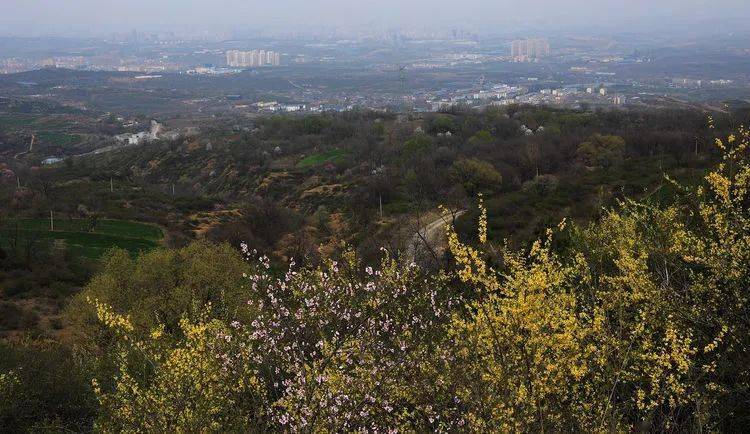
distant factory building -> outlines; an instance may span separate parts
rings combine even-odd
[[[158,140],[175,140],[184,135],[179,131],[169,131],[165,129],[164,125],[156,120],[151,120],[149,130],[136,133],[126,133],[117,135],[112,138],[121,145],[138,145]]]
[[[42,166],[43,165],[51,165],[59,163],[63,161],[63,158],[57,157],[49,157],[41,161]]]
[[[128,144],[133,145],[138,145],[147,141],[151,139],[152,135],[148,132],[138,132],[140,133],[133,134],[128,137]]]
[[[677,87],[688,88],[699,88],[703,86],[703,81],[698,79],[678,78],[674,78],[672,81],[673,85]]]

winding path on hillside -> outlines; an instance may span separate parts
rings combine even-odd
[[[447,212],[441,215],[422,226],[418,230],[411,238],[404,252],[404,257],[407,263],[414,262],[418,254],[424,251],[430,254],[434,254],[439,257],[441,256],[446,247],[445,227],[450,224],[466,212],[465,210],[460,210],[453,213]]]

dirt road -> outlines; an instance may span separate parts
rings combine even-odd
[[[422,226],[418,230],[412,237],[405,249],[404,256],[407,263],[413,262],[420,257],[426,254],[432,256],[433,253],[439,257],[441,256],[446,247],[445,226],[452,223],[452,220],[459,217],[465,213],[465,210],[458,210],[455,214],[447,213],[441,215]]]

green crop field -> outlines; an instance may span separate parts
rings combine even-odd
[[[345,159],[347,155],[345,151],[336,149],[323,153],[311,155],[301,160],[296,166],[300,168],[305,168],[317,166],[327,163],[336,163],[340,162]]]
[[[60,146],[67,146],[79,143],[81,140],[81,136],[76,134],[68,134],[48,131],[44,131],[37,134],[37,139],[41,142],[46,144],[50,144]]]
[[[27,126],[35,120],[32,116],[13,114],[4,114],[0,116],[0,127],[9,128],[19,128]]]
[[[114,247],[122,248],[134,255],[157,247],[163,236],[161,229],[153,225],[131,221],[117,220],[99,220],[91,231],[91,221],[83,219],[60,219],[54,221],[54,230],[50,230],[50,219],[23,219],[8,222],[0,233],[0,243],[7,246],[13,237],[23,240],[52,241],[61,240],[72,254],[94,259],[98,259],[108,250]]]

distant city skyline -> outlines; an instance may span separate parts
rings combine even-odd
[[[439,29],[462,28],[484,33],[532,30],[556,30],[583,29],[621,31],[676,31],[694,32],[741,31],[746,29],[745,20],[750,19],[750,3],[745,0],[601,0],[527,0],[522,3],[508,0],[467,0],[460,2],[445,0],[281,0],[275,2],[230,0],[203,1],[193,0],[130,1],[96,0],[3,0],[3,12],[0,16],[0,34],[26,36],[58,35],[71,36],[93,36],[135,30],[146,32],[166,31],[247,33],[252,31],[302,33],[337,29],[353,31],[386,31],[396,29]]]

